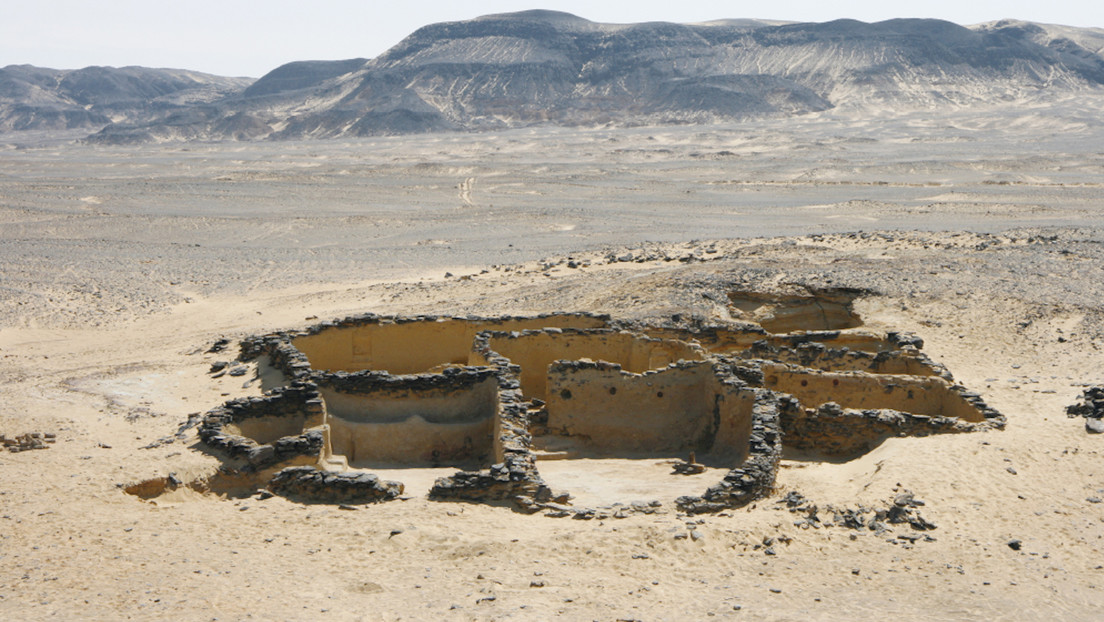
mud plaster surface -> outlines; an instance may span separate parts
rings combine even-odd
[[[248,160],[249,148],[208,146],[205,156],[172,148],[135,153],[86,150],[4,152],[0,353],[0,430],[9,436],[37,430],[58,433],[50,449],[0,455],[0,615],[6,619],[87,618],[264,619],[706,619],[857,619],[890,615],[911,619],[1094,619],[1104,602],[1104,507],[1099,503],[1104,447],[1062,412],[1087,383],[1101,384],[1102,232],[1090,226],[1102,202],[1099,148],[1075,144],[1095,126],[1067,135],[1070,117],[1032,117],[997,139],[988,130],[1008,119],[909,120],[799,127],[748,140],[746,149],[781,156],[804,143],[816,155],[768,164],[761,157],[701,168],[688,152],[721,132],[679,142],[679,131],[648,131],[674,152],[612,165],[624,199],[603,211],[590,186],[568,179],[614,157],[584,133],[567,152],[531,143],[549,168],[526,173],[558,194],[543,204],[517,178],[517,211],[481,204],[475,182],[476,208],[451,203],[451,188],[467,171],[441,169],[419,178],[365,167],[388,188],[435,187],[405,194],[408,210],[393,228],[355,225],[391,214],[337,177],[300,177],[315,157],[369,153],[362,145],[293,145],[270,160]],[[1005,432],[889,440],[849,463],[785,460],[777,496],[744,511],[704,519],[690,540],[685,518],[672,513],[598,522],[523,516],[501,508],[413,500],[351,511],[272,500],[224,500],[185,492],[152,505],[125,494],[115,485],[167,473],[202,473],[215,463],[182,442],[140,449],[175,431],[188,414],[261,389],[249,376],[210,379],[205,348],[218,336],[240,337],[350,313],[531,313],[572,308],[644,317],[685,313],[724,316],[726,291],[792,280],[874,289],[856,305],[868,328],[911,330],[926,339],[925,351],[1009,418]],[[891,497],[898,484],[923,498],[935,541],[906,546],[842,528],[802,530],[772,501],[794,489],[823,505],[875,504]],[[679,190],[705,188],[702,178],[732,179],[752,167],[793,180],[829,151],[841,160],[826,167],[850,186],[763,185],[752,191],[765,205],[793,203],[750,232],[737,205],[664,225],[659,207]],[[409,162],[496,157],[490,136],[393,145],[388,155]],[[995,231],[746,239],[689,243],[692,238],[889,228],[896,221],[915,228]],[[199,198],[217,175],[269,169],[291,192],[240,186],[221,200]],[[552,204],[577,199],[576,230],[588,222],[590,237],[559,236],[567,231],[516,235],[561,221]],[[653,250],[711,259],[702,263],[604,260]],[[874,136],[873,148],[839,141],[835,149],[813,143],[858,130]],[[768,557],[754,546],[779,535],[793,540]],[[848,203],[878,180],[902,185],[869,187],[883,203]],[[536,260],[569,256],[592,261],[583,270]],[[976,139],[954,155],[943,151],[951,134]],[[202,175],[170,165],[195,157]],[[397,256],[390,275],[370,260]],[[884,153],[896,153],[893,172],[877,164]],[[480,237],[492,223],[513,234]],[[648,150],[646,137],[614,136]],[[922,139],[914,150],[889,137]],[[803,213],[823,214],[823,220],[786,220]],[[981,184],[1010,177],[1014,186]]]

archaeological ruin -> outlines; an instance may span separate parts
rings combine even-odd
[[[926,356],[916,335],[866,332],[851,304],[862,292],[836,289],[781,296],[744,292],[729,295],[734,321],[714,324],[676,316],[663,324],[625,321],[591,313],[563,313],[524,317],[360,316],[244,339],[239,356],[280,372],[262,396],[232,400],[206,413],[197,427],[202,444],[225,461],[222,472],[252,486],[306,502],[362,503],[401,498],[405,484],[380,478],[374,471],[450,467],[450,475],[437,478],[428,493],[431,499],[505,504],[521,511],[588,517],[594,509],[572,504],[573,490],[552,489],[540,472],[561,461],[607,459],[667,461],[673,478],[706,471],[718,479],[673,500],[678,510],[690,513],[714,512],[747,504],[771,492],[784,450],[835,460],[857,457],[890,437],[1000,429],[1005,418],[953,379],[949,371]],[[659,501],[619,504],[617,512],[654,510]],[[134,493],[152,497],[149,484]]]

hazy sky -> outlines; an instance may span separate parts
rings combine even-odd
[[[1104,3],[1100,0],[931,0],[902,3],[883,0],[804,0],[758,3],[682,0],[635,0],[631,2],[549,0],[539,3],[491,0],[370,1],[356,0],[115,0],[19,0],[7,2],[0,15],[0,65],[25,64],[67,69],[92,65],[170,67],[228,75],[257,77],[288,61],[375,57],[424,24],[465,19],[487,14],[541,8],[567,11],[594,21],[609,22],[671,21],[688,22],[744,17],[817,22],[846,17],[870,22],[897,17],[934,17],[965,24],[1008,18],[1080,26],[1104,27]]]

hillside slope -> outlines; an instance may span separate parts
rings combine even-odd
[[[527,11],[424,26],[375,59],[299,62],[281,66],[245,89],[182,108],[166,108],[155,121],[119,118],[88,140],[113,143],[200,139],[209,140],[296,139],[505,128],[544,124],[593,126],[716,122],[806,114],[834,108],[863,112],[906,109],[933,109],[1059,98],[1082,92],[1104,92],[1104,31],[1005,20],[968,27],[932,19],[897,19],[871,24],[847,19],[823,23],[785,23],[750,20],[725,20],[696,24],[599,24],[569,14],[547,11]]]
[[[230,78],[183,70],[136,67],[89,67],[77,70],[60,70],[21,65],[0,68],[0,131],[81,129],[98,129],[113,122],[122,123],[148,122],[172,111],[224,99],[241,91],[254,81],[247,78]]]

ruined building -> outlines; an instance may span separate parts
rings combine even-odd
[[[731,295],[732,309],[747,323],[718,325],[681,321],[652,325],[584,313],[565,313],[526,317],[391,317],[367,315],[246,339],[240,357],[261,360],[281,372],[284,380],[261,397],[235,399],[205,414],[198,430],[203,444],[226,459],[225,470],[258,487],[308,502],[355,503],[393,499],[403,494],[403,483],[380,480],[373,468],[455,466],[453,475],[437,479],[429,493],[433,499],[504,503],[525,511],[570,507],[571,490],[552,490],[541,477],[542,462],[582,458],[677,458],[675,472],[692,472],[703,465],[725,468],[719,482],[675,502],[681,511],[697,513],[741,506],[770,493],[784,447],[834,458],[859,455],[891,436],[963,432],[1003,427],[1005,419],[921,352],[922,342],[910,334],[865,332],[851,307],[855,292],[835,291],[782,296],[741,293]]]

